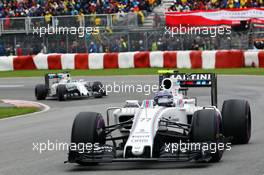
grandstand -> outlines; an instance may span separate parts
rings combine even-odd
[[[90,53],[138,51],[177,50],[205,50],[228,49],[262,49],[264,34],[263,25],[264,16],[252,19],[248,17],[240,16],[239,22],[234,25],[230,24],[232,31],[230,35],[212,37],[208,34],[177,34],[172,37],[165,32],[165,27],[171,24],[169,18],[171,12],[174,16],[183,13],[192,13],[198,11],[204,13],[213,11],[219,12],[223,9],[227,9],[231,11],[237,11],[249,9],[262,9],[264,2],[263,0],[207,0],[203,1],[193,0],[118,0],[49,0],[0,0],[0,55],[28,55],[41,53]],[[36,31],[40,32],[42,29],[51,27],[58,28],[85,27],[98,28],[98,33],[86,34],[82,36],[76,32],[68,33],[56,33],[50,29],[40,37]],[[211,27],[209,23],[208,25],[198,27]],[[173,18],[172,23],[179,19]],[[219,23],[217,26],[228,25]]]

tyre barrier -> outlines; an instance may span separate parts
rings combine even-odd
[[[246,51],[240,50],[217,50],[213,51],[171,51],[139,52],[106,53],[62,54],[40,54],[33,56],[6,56],[0,57],[0,71],[27,70],[38,70],[45,69],[43,70],[66,69],[105,69],[128,68],[148,68],[152,67],[167,68],[200,68],[204,69],[225,68],[259,67],[264,68],[264,51],[256,50],[250,50]]]

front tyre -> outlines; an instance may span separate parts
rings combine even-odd
[[[105,131],[105,123],[103,118],[100,113],[90,112],[80,112],[76,117],[73,124],[72,129],[71,139],[71,143],[76,145],[81,144],[85,145],[86,144],[97,144],[101,145],[105,144],[106,140]],[[84,162],[80,160],[76,160],[76,164],[77,163],[81,165],[94,165],[97,163],[90,163]],[[75,159],[74,155],[77,153],[73,153],[70,149],[69,157],[69,161],[71,161],[71,159]]]
[[[47,96],[48,92],[48,90],[44,84],[38,84],[37,86],[36,84],[35,91],[35,96],[37,100],[45,100]]]
[[[61,101],[65,101],[66,100],[67,90],[66,85],[62,84],[59,84],[57,88],[57,92],[58,100]]]
[[[224,101],[222,109],[223,131],[225,137],[232,137],[232,143],[237,144],[246,144],[249,142],[251,135],[251,112],[249,103],[245,100],[241,100],[233,99],[232,100],[228,100]]]
[[[211,162],[218,162],[221,160],[222,156],[224,150],[219,150],[218,148],[218,144],[220,140],[221,130],[221,118],[219,114],[216,110],[212,109],[204,109],[195,112],[192,119],[191,129],[190,136],[191,141],[197,143],[212,143],[216,144],[216,147],[214,153],[210,153],[211,155]]]

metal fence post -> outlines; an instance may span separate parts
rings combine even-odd
[[[30,22],[30,17],[26,17],[25,20],[25,26],[26,34],[28,35],[30,27],[29,28]]]
[[[44,46],[46,46],[47,53],[49,53],[50,49],[49,45],[49,41],[47,37],[45,42],[45,37],[43,37],[43,41],[42,41]]]
[[[58,22],[57,22],[57,17],[54,16],[52,16],[52,24],[51,25],[52,25],[52,27],[57,27],[58,24]],[[44,20],[46,20],[44,19]],[[46,21],[45,22],[46,22]]]
[[[3,28],[3,19],[0,19],[0,36],[1,36]]]
[[[127,41],[127,48],[129,52],[131,50],[130,37],[130,32],[126,33],[128,34],[127,39],[128,43]]]
[[[66,35],[66,49],[67,51],[65,52],[69,53],[69,48],[68,35]]]
[[[107,14],[107,27],[113,28],[111,27],[113,27],[112,24],[112,18],[111,14]]]
[[[138,23],[138,16],[136,12],[134,12],[134,18],[135,26],[138,27],[139,26]]]

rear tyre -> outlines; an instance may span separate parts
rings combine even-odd
[[[65,101],[66,99],[66,97],[65,97],[67,93],[67,90],[66,85],[64,85],[60,84],[59,86],[58,84],[57,91],[58,100],[61,101]]]
[[[234,99],[230,100],[224,101],[222,109],[223,130],[224,136],[228,137],[232,137],[232,143],[237,144],[246,144],[249,142],[251,135],[251,112],[249,103],[245,100],[241,100]]]
[[[45,100],[47,96],[48,92],[48,91],[45,85],[43,84],[38,84],[37,86],[36,84],[35,91],[35,96],[37,100]]]
[[[105,131],[105,123],[103,118],[100,113],[90,112],[82,112],[77,115],[75,119],[72,127],[71,142],[77,145],[80,144],[88,144],[86,143],[92,144],[99,143],[99,145],[101,145],[105,144],[106,140]],[[78,160],[77,163],[84,166],[92,165],[96,165],[98,163],[91,163],[83,162],[80,160]],[[70,156],[71,154],[71,150],[69,155]]]
[[[219,150],[217,144],[219,143],[220,139],[219,137],[221,133],[221,119],[219,115],[216,110],[210,109],[204,109],[195,112],[192,119],[191,129],[190,136],[192,142],[202,143],[216,143],[215,153],[211,153],[211,162],[218,162],[221,160],[222,156],[224,150]]]

